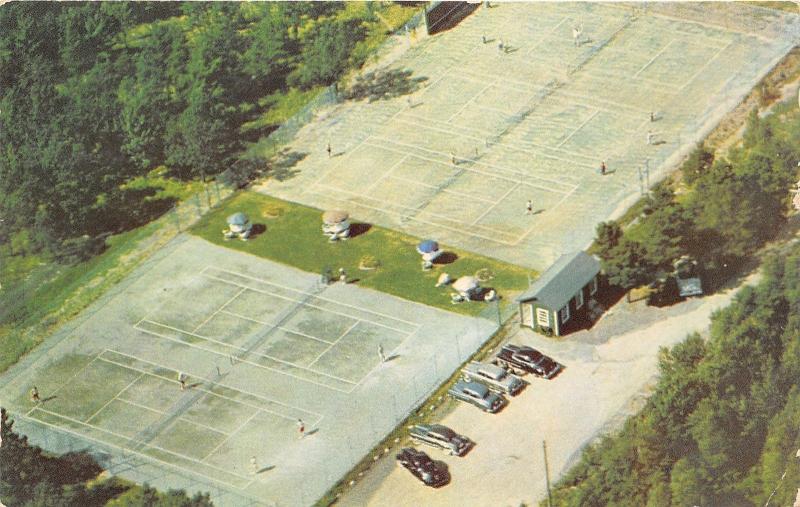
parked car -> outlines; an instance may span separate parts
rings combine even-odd
[[[562,369],[562,365],[533,348],[526,346],[520,346],[507,344],[503,346],[496,356],[495,361],[498,365],[502,366],[514,372],[518,371],[532,373],[538,376],[548,379],[553,377]]]
[[[517,376],[509,372],[505,369],[494,364],[471,361],[462,370],[462,374],[465,381],[469,382],[474,380],[486,385],[490,389],[494,391],[511,395],[515,395],[524,388],[525,382]]]
[[[398,464],[409,470],[416,478],[428,486],[437,487],[444,485],[451,479],[446,464],[440,461],[433,461],[425,452],[410,448],[403,448],[396,456]]]
[[[411,427],[409,432],[412,440],[418,444],[425,444],[448,451],[452,455],[463,456],[473,444],[468,438],[458,434],[451,429],[445,426],[437,424],[418,424]]]
[[[488,412],[492,413],[496,412],[505,405],[506,401],[502,396],[492,392],[485,385],[475,382],[458,381],[454,386],[449,389],[448,394],[454,398],[470,403]]]

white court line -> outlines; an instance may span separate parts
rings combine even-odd
[[[237,361],[248,364],[252,366],[270,371],[296,379],[296,380],[305,382],[342,393],[350,393],[351,391],[337,388],[311,380],[307,379],[245,359],[238,358]],[[152,331],[137,328],[139,331],[186,346],[214,354],[223,357],[228,357],[229,355],[221,353],[212,349],[204,347]],[[354,384],[354,382],[338,378],[334,376],[312,370],[308,370],[302,367],[261,354],[253,353],[254,355],[277,362],[289,365],[301,370],[306,370],[317,375],[324,376],[350,384]]]
[[[308,366],[309,368],[315,364],[319,359],[333,348],[341,339],[352,331],[361,321],[357,321],[349,327],[332,343],[311,362]]]
[[[599,111],[595,110],[591,115],[576,128],[560,143],[556,146],[559,148],[563,145],[575,134],[599,114]]]
[[[304,188],[300,195],[303,195],[312,187],[328,177],[328,175],[345,162],[346,157],[336,163],[333,167],[323,170],[320,177]],[[434,81],[424,86],[421,95],[423,95],[433,86],[437,84],[448,75],[449,71],[456,65],[454,64],[444,70],[441,76]],[[401,108],[384,121],[382,125],[387,125],[391,123],[393,119],[403,112],[408,110],[408,107],[401,107]],[[347,154],[348,156],[358,150],[371,136],[368,135],[354,147],[348,150]],[[356,117],[358,117],[357,111],[353,111]],[[345,114],[344,112],[339,114]]]
[[[497,238],[479,234],[443,224],[438,222],[434,222],[422,219],[415,216],[407,216],[402,213],[368,205],[361,202],[354,203],[350,201],[337,200],[359,206],[389,215],[394,215],[401,219],[406,219],[454,232],[471,237],[486,240],[495,243],[510,246],[515,246],[517,242],[497,240]],[[318,191],[311,191],[320,196],[328,196],[328,194]],[[512,236],[512,233],[502,233],[502,235]]]
[[[644,110],[632,105],[615,102],[611,100],[598,97],[590,97],[566,91],[561,88],[548,96],[548,99],[553,100],[561,99],[561,97],[573,97],[586,100],[588,102],[575,104],[591,109],[600,109],[611,114],[615,114],[639,117]],[[508,77],[504,77],[503,82],[498,83],[497,86],[502,86],[514,91],[522,92],[526,86],[532,95],[528,100],[547,87],[536,85],[537,89],[532,89],[529,83],[522,82]],[[481,75],[485,78],[491,78],[492,76],[473,69],[468,69],[470,73]],[[522,86],[523,89],[516,88],[506,83],[513,83]],[[602,107],[596,103],[598,101],[606,103],[609,107]],[[627,108],[636,112],[628,112],[621,110]],[[586,83],[582,79],[581,84]]]
[[[204,466],[244,479],[249,479],[249,477],[242,476],[236,473],[216,466],[201,462],[200,460],[172,451],[150,443],[139,442],[130,437],[100,427],[95,425],[86,423],[70,417],[38,407],[37,410],[50,414],[68,421],[88,427],[128,441],[134,444],[143,444],[148,447],[170,454],[182,459],[204,465]]]
[[[237,433],[253,420],[260,412],[260,410],[255,410],[252,415],[245,420],[242,424],[235,428],[233,432],[232,432],[208,453],[200,460],[204,462],[213,454],[227,442]]]
[[[450,123],[454,117],[458,116],[466,107],[473,103],[474,100],[485,92],[494,85],[494,81],[491,82],[471,97],[454,113],[449,117],[445,121],[445,123]]]
[[[315,416],[320,420],[323,418],[322,414],[309,410],[297,407],[237,388],[232,387],[217,381],[214,381],[200,377],[194,377],[207,383],[212,383],[219,386],[263,400],[264,402],[269,403]],[[246,406],[284,418],[288,420],[294,421],[294,418],[289,417],[262,407],[244,401],[238,400],[222,395],[201,387],[197,387],[193,389],[224,399],[233,403]],[[101,357],[100,360],[136,371],[141,372],[147,375],[174,383],[178,382],[158,374]],[[160,364],[146,360],[120,352],[109,349],[105,349],[105,351],[124,356],[163,369],[172,369]]]
[[[676,39],[672,39],[660,50],[646,63],[631,77],[635,78],[639,76],[638,75],[650,66],[670,45],[676,41]]]
[[[508,169],[504,167],[465,157],[460,157],[460,159],[476,165],[492,168],[501,171],[505,171],[520,177],[540,179],[540,180],[553,182],[554,181]],[[499,174],[478,170],[473,167],[460,167],[466,171],[473,172],[485,176],[499,179],[518,184],[519,180]],[[385,143],[395,144],[407,149],[414,149],[435,154],[443,154],[436,151],[397,141],[376,137],[374,138]],[[559,190],[527,182],[522,183],[535,188],[539,188],[556,193],[565,193],[568,191]],[[413,154],[416,158],[443,165],[447,165],[439,159]],[[568,188],[576,186],[565,183],[556,183]],[[585,165],[567,160],[567,162],[580,166]],[[383,148],[388,150],[403,151],[395,148]],[[586,165],[586,167],[594,167]]]
[[[371,184],[364,189],[365,193],[371,193],[378,184],[386,178],[390,176],[393,171],[402,163],[408,158],[408,155],[404,155],[394,164]]]
[[[118,398],[117,401],[145,410],[161,415],[167,414],[167,412],[155,409],[133,401],[122,398]],[[189,419],[183,416],[179,416],[177,420],[195,425],[222,435],[229,435],[223,431],[222,431],[212,427]],[[153,376],[152,374],[143,371],[141,375],[149,375]],[[112,361],[106,360],[108,362],[114,364],[119,364]]]
[[[417,180],[395,176],[391,176],[388,178],[408,183],[419,185],[438,190],[442,193],[452,194],[469,200],[476,200],[491,204],[496,202],[489,199],[451,190],[446,188],[440,188],[439,186],[426,183]]]
[[[238,490],[243,490],[244,488],[218,478],[207,476],[192,469],[183,467],[138,451],[132,450],[70,429],[51,423],[46,422],[29,416],[22,416],[36,423],[44,425],[65,433],[71,434],[83,439],[93,441],[105,446],[120,450],[123,454],[127,453],[134,454],[142,458],[156,462],[184,473],[189,473],[215,483],[220,483]],[[246,477],[224,470],[225,472],[245,480]],[[207,464],[203,463],[204,466],[212,466]],[[177,456],[184,458],[181,454]],[[127,440],[131,439],[123,436]]]
[[[519,184],[516,184],[509,189],[500,199],[487,209],[471,223],[475,225],[483,218],[493,209],[499,204],[505,200],[511,193],[519,187]]]
[[[407,324],[416,327],[420,327],[419,323],[410,321],[397,317],[360,307],[355,305],[344,303],[295,288],[283,285],[263,279],[246,275],[233,271],[222,268],[207,266],[201,274],[206,272],[209,269],[213,269],[231,274],[259,282],[295,292],[337,305],[354,309],[358,311],[380,316],[388,319]],[[367,319],[358,319],[377,325],[397,330],[397,329],[371,321]],[[354,319],[358,317],[342,314]]]
[[[709,59],[706,62],[700,69],[686,81],[680,89],[679,92],[681,92],[693,82],[701,73],[705,71],[706,68],[735,42],[732,39],[730,42],[718,51]]]
[[[282,326],[276,326],[270,323],[262,321],[249,317],[231,312],[227,311],[223,311],[222,313],[241,319],[264,325],[274,329],[278,329],[322,343],[328,346],[331,342],[322,339],[302,332],[289,329]]]
[[[304,306],[317,309],[321,311],[345,317],[351,320],[361,321],[372,325],[381,327],[403,334],[407,334],[411,331],[405,331],[394,327],[379,323],[366,319],[361,319],[357,317],[298,300],[285,296],[273,293],[265,290],[247,286],[223,278],[208,274],[204,271],[201,276],[203,276],[236,286],[245,288],[257,292],[296,303],[300,303]],[[288,329],[283,327],[278,328],[321,341],[327,344],[330,342]],[[276,327],[268,323],[263,324]],[[416,328],[422,325],[416,324]],[[237,273],[229,273],[235,275]],[[214,269],[221,269],[219,268],[211,268]]]
[[[232,297],[200,324],[193,329],[192,332],[195,332],[201,328],[232,302],[240,295],[244,292],[245,289],[241,289]]]
[[[398,344],[392,351],[390,351],[387,357],[391,357],[397,354],[397,351],[402,347],[404,343],[417,333],[416,331],[410,335],[405,339]],[[361,384],[364,380],[370,377],[377,369],[381,367],[384,363],[380,362],[367,372],[358,383],[356,387]]]
[[[518,139],[517,142],[536,149],[527,149],[517,144],[513,144],[502,142],[493,142],[492,146],[500,146],[508,149],[543,157],[575,165],[589,167],[584,163],[552,154],[546,152],[550,151],[562,153],[575,157],[584,158],[590,158],[582,154],[535,143],[529,141]],[[391,143],[437,154],[443,154],[441,152],[398,141],[388,140],[376,135],[372,139]],[[485,143],[487,141],[486,137],[500,137],[510,131],[507,126],[502,132],[498,133],[489,132],[485,137],[477,137],[466,134],[458,134],[463,138],[471,139]],[[412,122],[406,119],[399,119],[423,129],[438,130],[452,135],[452,130],[448,130],[427,125]],[[472,162],[477,165],[484,165],[490,167],[498,167],[466,157],[458,157],[462,160]],[[545,181],[555,182],[546,178],[537,176],[536,178]],[[517,174],[523,174],[507,168],[503,170]],[[370,140],[367,145],[380,147],[380,145],[376,145]],[[443,162],[436,160],[437,164]],[[521,125],[517,123],[514,127]],[[380,148],[387,149],[385,146]],[[468,168],[467,170],[476,170]]]
[[[212,338],[182,330],[178,328],[153,321],[146,321],[151,324],[173,330],[177,332],[190,335],[204,340],[211,343],[215,343],[221,345],[236,349],[243,352],[248,352],[247,349],[223,342]],[[310,369],[266,354],[250,351],[249,353],[272,360],[279,363],[294,367],[298,369],[304,370],[348,383],[354,384],[354,382],[325,373]],[[142,331],[148,332],[146,329],[138,329]],[[151,333],[158,335],[156,332]]]
[[[497,235],[513,236],[513,234],[506,232],[497,230],[487,226],[472,226],[467,222],[455,219],[423,208],[407,206],[406,205],[391,203],[394,206],[400,207],[413,212],[424,213],[436,218],[444,220],[467,227],[479,227]],[[363,195],[362,194],[331,186],[321,187],[323,190],[327,189],[328,191],[333,190],[339,193],[349,194],[360,198],[385,203],[379,199]],[[391,213],[383,208],[372,207],[361,202],[356,204],[387,213]],[[416,218],[398,213],[394,213],[407,219]],[[462,233],[465,232],[452,226],[451,229]],[[433,225],[448,228],[438,223],[430,223]],[[470,234],[477,237],[484,237],[473,233]],[[321,192],[317,192],[321,195],[326,195]],[[426,223],[422,220],[419,221]]]
[[[531,53],[549,37],[555,33],[558,28],[570,18],[569,16],[565,16],[555,25],[547,32],[547,34],[542,37],[532,45],[530,49],[525,53],[525,56],[530,56]]]
[[[103,406],[94,413],[87,419],[86,419],[85,423],[88,423],[103,410],[114,401],[118,399],[119,395],[123,393],[135,383],[145,374],[141,373],[138,376],[112,398],[106,402]]]
[[[62,383],[58,388],[47,395],[46,398],[54,396],[57,393],[64,387],[69,384],[79,375],[85,371],[95,360],[97,360],[102,353],[102,351],[96,354],[95,354],[93,358],[89,361],[75,373]],[[25,413],[26,416],[33,412],[38,405],[36,405]]]

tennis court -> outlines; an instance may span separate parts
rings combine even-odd
[[[453,29],[415,43],[391,67],[412,70],[414,76],[427,78],[423,87],[410,96],[372,102],[348,102],[335,106],[299,132],[292,149],[310,154],[297,166],[301,174],[283,182],[268,180],[260,189],[268,194],[321,208],[344,208],[362,219],[540,270],[564,252],[585,247],[592,239],[595,225],[618,213],[647,187],[662,178],[794,43],[798,16],[743,5],[714,7],[718,12],[736,11],[733,18],[705,16],[694,7],[572,3],[506,3],[477,11]],[[609,173],[601,176],[599,166],[605,160]],[[324,149],[330,141],[335,156],[329,157]],[[533,201],[534,213],[526,213],[526,201]],[[572,38],[575,27],[580,27],[580,38]]]
[[[34,441],[47,445],[51,434],[72,440],[71,449],[103,450],[111,472],[162,487],[211,492],[218,505],[309,505],[320,496],[496,329],[496,323],[451,314],[346,284],[321,285],[318,276],[224,249],[195,238],[182,237],[131,278],[130,283],[88,312],[83,321],[3,376],[0,391],[4,404]],[[41,394],[42,403],[31,402],[27,393],[35,385]],[[186,374],[186,389],[181,389],[179,374]],[[256,457],[258,473],[254,473],[251,457]]]

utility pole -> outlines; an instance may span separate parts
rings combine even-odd
[[[543,452],[545,472],[546,483],[547,487],[548,499],[548,507],[552,507],[552,498],[550,484],[549,473],[549,469],[547,457],[546,442],[544,439],[542,445]]]

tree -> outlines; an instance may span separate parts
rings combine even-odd
[[[608,258],[602,260],[601,264],[609,282],[626,290],[646,283],[652,279],[653,267],[647,262],[647,253],[641,244],[627,238],[623,238],[618,245],[610,250]]]
[[[606,259],[610,258],[612,250],[618,245],[623,236],[623,232],[618,223],[612,221],[610,222],[602,222],[596,226],[596,236],[595,243],[598,249],[598,256],[602,259]]]
[[[305,88],[309,88],[315,85],[328,85],[334,83],[346,66],[352,50],[356,43],[363,38],[365,31],[359,20],[349,20],[345,22],[331,21],[320,25],[309,42],[304,45],[302,51],[300,65],[289,77],[289,82]]]

